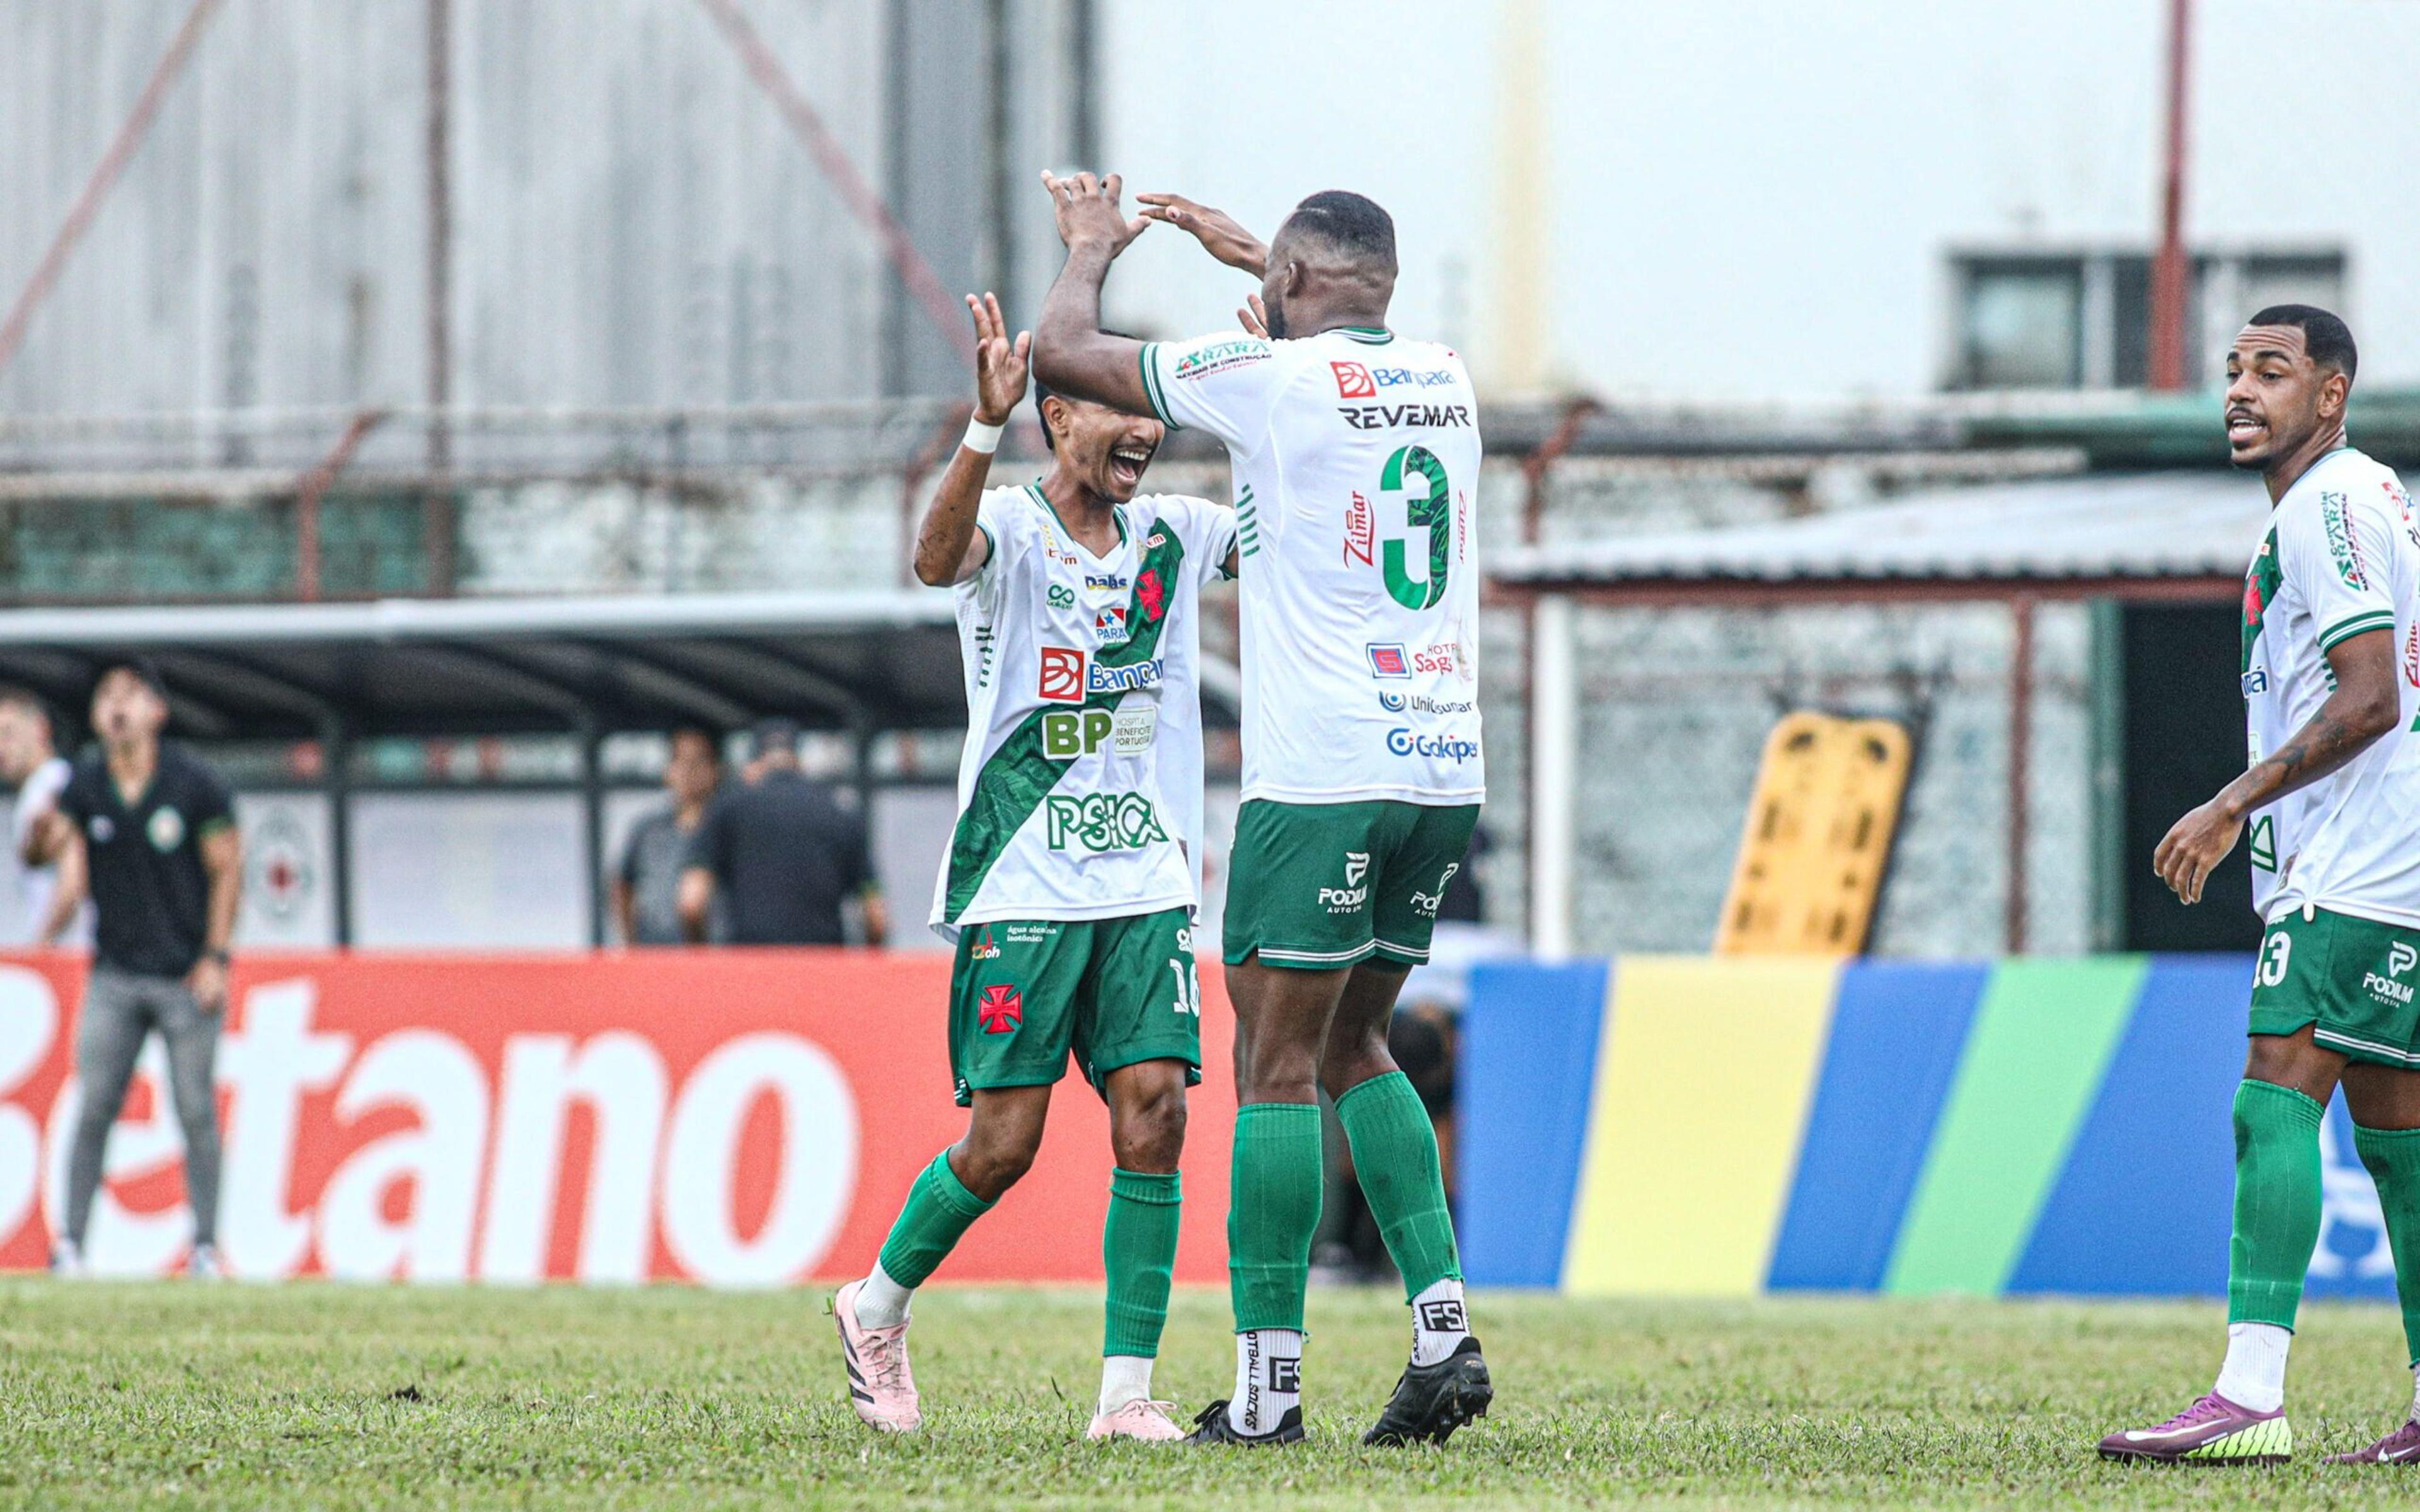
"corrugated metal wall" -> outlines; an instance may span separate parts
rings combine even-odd
[[[824,399],[958,390],[956,358],[897,285],[876,250],[694,0],[453,0],[453,401],[461,406],[699,404]],[[427,11],[417,0],[228,0],[0,385],[0,411],[52,413],[418,402],[426,393]],[[1032,173],[1065,159],[1078,111],[1065,36],[1079,0],[743,0],[751,20],[871,183],[891,198],[948,288],[1007,282],[1035,300],[1057,250]],[[184,14],[188,0],[0,0],[0,300],[21,287]],[[1005,143],[987,131],[996,66],[1006,69]]]

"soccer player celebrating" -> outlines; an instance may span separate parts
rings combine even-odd
[[[833,1303],[856,1412],[876,1428],[909,1432],[923,1421],[905,1346],[910,1297],[968,1229],[1032,1165],[1070,1054],[1109,1107],[1115,1162],[1104,1241],[1108,1313],[1102,1386],[1089,1437],[1171,1441],[1183,1435],[1150,1388],[1177,1245],[1186,1088],[1200,1078],[1200,1001],[1190,927],[1199,887],[1202,762],[1199,698],[1200,587],[1234,567],[1235,516],[1200,498],[1136,495],[1144,470],[1164,436],[1161,424],[1037,387],[1036,406],[1053,463],[1039,483],[984,489],[994,450],[1027,385],[1028,333],[1010,339],[996,299],[969,299],[978,334],[978,408],[922,525],[914,554],[921,581],[954,587],[971,726],[960,770],[958,820],[938,885],[931,921],[956,941],[949,1045],[958,1103],[972,1107],[968,1133],[919,1175],[869,1276],[841,1288]]]
[[[1357,1171],[1412,1304],[1412,1359],[1366,1443],[1440,1441],[1488,1407],[1493,1387],[1467,1317],[1434,1131],[1417,1093],[1388,1055],[1387,1027],[1407,969],[1425,959],[1444,886],[1464,860],[1484,792],[1473,657],[1478,627],[1471,510],[1481,461],[1475,396],[1462,361],[1446,347],[1398,337],[1386,324],[1398,266],[1391,218],[1362,195],[1330,191],[1304,199],[1266,248],[1225,215],[1171,195],[1146,196],[1144,216],[1129,222],[1119,207],[1120,179],[1046,177],[1068,255],[1036,326],[1036,374],[1056,389],[1219,437],[1232,455],[1241,538],[1244,779],[1226,912],[1227,981],[1239,1021],[1229,1248],[1238,1354],[1234,1395],[1201,1413],[1192,1443],[1267,1444],[1298,1441],[1307,1262],[1322,1203],[1321,1086],[1335,1099]],[[1192,232],[1218,259],[1262,279],[1257,326],[1185,342],[1140,344],[1099,330],[1099,293],[1110,261],[1154,219]]]
[[[2237,1171],[2230,1261],[2228,1349],[2214,1388],[2168,1422],[2103,1438],[2100,1452],[2111,1458],[2234,1464],[2283,1462],[2293,1448],[2284,1408],[2284,1371],[2304,1281],[2322,1224],[2320,1127],[2329,1097],[2343,1087],[2361,1158],[2375,1178],[2396,1265],[2408,1345],[2420,1363],[2420,736],[2412,733],[2420,677],[2420,522],[2394,473],[2347,444],[2344,417],[2357,362],[2353,340],[2340,318],[2306,305],[2263,308],[2237,337],[2228,357],[2224,420],[2234,464],[2261,472],[2275,509],[2248,575],[2243,605],[2242,682],[2248,707],[2249,769],[2175,825],[2154,855],[2160,877],[2189,905],[2246,829],[2257,902],[2267,923],[2253,986],[2248,1062],[2233,1105]],[[2420,1395],[2409,1421],[2382,1441],[2339,1460],[2387,1463],[2420,1457]]]

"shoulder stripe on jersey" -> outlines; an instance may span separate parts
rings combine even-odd
[[[1047,755],[1041,727],[1047,715],[1063,710],[1110,709],[1126,694],[1124,688],[1091,695],[1078,703],[1057,704],[1031,711],[979,769],[971,797],[953,830],[943,922],[955,923],[978,894],[986,878],[1015,837],[1073,764]],[[1162,545],[1148,551],[1137,569],[1127,609],[1128,640],[1092,656],[1094,665],[1119,667],[1149,662],[1155,657],[1168,619],[1166,595],[1182,580],[1183,543],[1177,531],[1159,532]]]
[[[2378,629],[2392,631],[2395,627],[2395,613],[2388,609],[2377,609],[2355,614],[2322,631],[2319,638],[2319,648],[2324,652],[2350,638]]]
[[[1147,400],[1156,417],[1171,429],[1183,428],[1170,414],[1156,372],[1156,353],[1160,345],[1157,341],[1141,344],[1139,352],[1139,366]]]

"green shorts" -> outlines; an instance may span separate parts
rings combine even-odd
[[[1238,964],[1255,953],[1267,965],[1314,970],[1349,966],[1373,956],[1409,966],[1425,962],[1446,886],[1466,857],[1480,806],[1428,806],[1398,801],[1366,801],[1310,806],[1253,799],[1241,805],[1230,863],[1224,937],[1226,962]]]
[[[2420,1067],[2420,930],[2307,907],[2292,912],[2267,927],[2257,960],[2250,1016],[2250,1034],[2288,1035],[2312,1025],[2314,1042],[2358,1061],[2408,1070]]]
[[[1186,1063],[1188,1087],[1200,1082],[1200,989],[1191,943],[1190,910],[1176,908],[1151,914],[1086,921],[1022,920],[968,924],[960,932],[952,981],[950,1049],[955,1101],[969,1106],[973,1090],[1055,1084],[1063,1077],[1070,1053],[1096,1091],[1111,1071],[1162,1057]]]

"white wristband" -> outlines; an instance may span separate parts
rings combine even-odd
[[[1004,433],[1005,424],[990,424],[974,418],[970,423],[962,444],[965,449],[988,455],[995,454]]]

